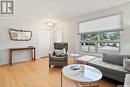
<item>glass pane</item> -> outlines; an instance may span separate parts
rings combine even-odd
[[[97,41],[98,39],[98,33],[85,33],[87,34],[82,34],[81,36],[81,40],[84,41]]]
[[[119,53],[119,49],[120,45],[119,47],[120,43],[119,45],[120,37],[120,32],[98,32],[96,33],[90,33],[82,34],[81,36],[81,40],[82,42],[81,47],[82,51],[88,52],[92,52],[105,53]]]
[[[86,43],[81,43],[81,50],[84,52],[89,52],[88,48]]]
[[[81,50],[85,52],[96,52],[96,50],[95,43],[90,42],[92,43],[83,42],[85,43],[81,43]]]
[[[95,49],[96,51],[95,43],[89,43],[88,48],[89,46],[90,52],[96,52]]]
[[[98,43],[98,53],[119,53],[119,49],[120,45],[119,43]]]
[[[99,41],[119,41],[120,36],[119,38],[120,35],[119,32],[103,32],[99,34]]]

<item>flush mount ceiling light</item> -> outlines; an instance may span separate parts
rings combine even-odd
[[[56,24],[54,22],[50,21],[48,21],[47,25],[50,27],[52,27]]]
[[[57,24],[59,22],[56,17],[54,13],[52,12],[50,12],[50,15],[49,13],[47,19],[43,20],[41,20],[47,24],[47,26],[52,27],[54,27],[56,23]]]
[[[47,21],[47,25],[50,27],[56,26],[55,25],[56,23],[57,25],[58,21],[54,19],[54,16],[53,18],[49,18]]]
[[[49,27],[54,27],[56,23],[57,25],[58,21],[54,20],[46,19],[41,21],[44,23]]]

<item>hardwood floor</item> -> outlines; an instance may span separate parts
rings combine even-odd
[[[0,69],[0,87],[60,87],[60,83],[61,79],[60,78],[61,74],[60,70],[61,70],[60,68],[56,68],[54,67],[50,70],[49,71],[48,64],[48,60],[47,58],[43,58],[41,59],[40,59],[35,62],[30,61],[16,64],[14,64],[11,66],[1,66]],[[72,81],[65,77],[63,77],[63,87],[75,87],[75,82]],[[101,83],[100,87],[116,87],[116,85],[105,80],[102,80]]]

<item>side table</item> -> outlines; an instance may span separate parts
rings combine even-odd
[[[72,56],[74,60],[74,65],[76,62],[76,58],[79,57],[79,54],[75,53],[73,53],[69,55]]]

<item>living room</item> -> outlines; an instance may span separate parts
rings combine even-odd
[[[130,69],[129,67],[130,63],[129,57],[130,53],[130,42],[129,38],[130,32],[130,0],[108,0],[110,1],[102,0],[101,1],[95,0],[68,0],[40,0],[36,1],[26,0],[9,0],[9,2],[5,0],[0,1],[1,6],[0,21],[0,58],[0,87],[62,87],[83,87],[84,83],[90,86],[85,86],[86,87],[92,86],[99,82],[98,87],[115,87],[125,85],[125,87],[129,87],[130,75],[128,74]],[[94,78],[94,81],[88,81],[87,77],[83,78],[71,78],[68,73],[64,72],[67,66],[76,65],[72,63],[75,63],[82,69],[82,65],[86,67],[91,66],[95,71],[87,74]],[[57,62],[57,56],[53,61],[53,56],[48,53],[58,54],[55,50],[63,46],[63,45],[67,45],[63,49],[66,55],[66,61],[62,63],[61,61]],[[128,60],[128,64],[124,65],[124,59]],[[98,72],[98,74],[94,74],[94,72]],[[95,80],[96,77],[100,78]],[[51,66],[55,64],[57,66]],[[58,67],[62,65],[64,67]],[[74,66],[78,69],[78,66]],[[78,70],[72,70],[77,72]],[[6,7],[6,10],[3,8]],[[119,68],[120,70],[116,69]],[[80,74],[76,75],[79,76]]]

